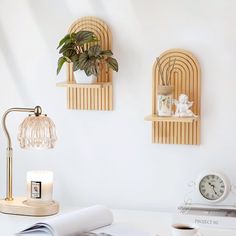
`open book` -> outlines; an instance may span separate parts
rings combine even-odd
[[[151,236],[144,232],[140,232],[140,230],[132,229],[125,225],[113,224],[113,215],[111,211],[107,208],[103,206],[98,205],[86,208],[69,213],[60,215],[50,219],[39,222],[15,234],[17,235],[38,236],[38,235],[59,236]]]

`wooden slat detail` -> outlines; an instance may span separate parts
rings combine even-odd
[[[160,64],[162,69],[165,74],[168,67],[169,57],[176,58],[175,68],[172,72],[171,77],[171,83],[174,87],[174,98],[178,100],[178,96],[182,93],[189,95],[189,100],[194,102],[192,110],[198,117],[195,119],[188,119],[182,118],[178,121],[174,118],[157,118],[157,95],[158,87],[161,83],[160,78],[159,68],[156,61],[153,66],[152,99],[152,116],[149,116],[149,120],[152,120],[152,139],[153,143],[176,144],[183,144],[200,145],[200,105],[201,100],[200,95],[201,84],[200,67],[198,62],[196,58],[189,52],[182,49],[172,49],[167,51],[166,51],[160,55]]]
[[[71,83],[63,82],[59,82],[61,83],[57,83],[56,86],[59,87],[67,87],[82,88],[96,88],[94,87],[100,88],[108,86],[112,84],[111,82],[104,83],[104,82],[89,84],[80,84],[75,82]]]
[[[112,110],[113,106],[112,91],[112,85],[111,85],[101,88],[95,87],[89,88],[77,87],[79,88],[72,87],[68,87],[67,90],[67,105],[69,109],[90,110],[102,110],[107,111]]]
[[[112,71],[106,66],[103,67],[100,74],[97,79],[98,83],[89,85],[86,84],[82,85],[76,84],[74,77],[73,68],[71,64],[68,64],[67,69],[67,81],[64,83],[58,83],[57,86],[66,87],[67,95],[67,109],[92,110],[103,110],[107,111],[113,109],[113,96],[112,75]],[[95,17],[82,17],[73,23],[70,27],[68,33],[77,32],[81,30],[88,30],[94,32],[100,41],[92,44],[93,45],[97,43],[101,45],[104,50],[112,50],[112,36],[110,31],[106,23],[99,19]]]

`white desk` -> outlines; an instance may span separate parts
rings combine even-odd
[[[115,222],[125,224],[136,227],[149,232],[154,235],[165,236],[171,236],[171,231],[170,227],[172,220],[172,214],[168,213],[155,212],[141,211],[119,210],[113,210]],[[0,212],[0,236],[13,236],[15,232],[17,232],[21,230],[25,227],[30,225],[43,219],[44,218],[30,217],[18,216],[2,214]],[[230,230],[222,230],[216,229],[218,230],[202,228],[201,231],[204,236],[236,236],[236,231]],[[67,209],[62,212],[66,212],[70,209]]]

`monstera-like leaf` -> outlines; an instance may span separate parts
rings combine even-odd
[[[118,72],[118,63],[116,59],[111,57],[108,57],[106,60],[108,67],[117,72]]]
[[[89,57],[97,57],[101,54],[102,50],[100,46],[98,45],[93,45],[95,46],[91,46],[88,50],[88,53]]]
[[[59,58],[58,61],[57,73],[58,75],[64,63],[66,62],[70,63],[71,62],[70,59],[64,56],[63,56]]]
[[[80,31],[77,33],[76,34],[75,38],[78,45],[81,46],[85,44],[98,41],[98,40],[94,33],[89,31]]]
[[[100,70],[103,65],[107,65],[111,69],[118,72],[118,64],[116,59],[112,57],[113,53],[109,50],[102,50],[101,46],[97,44],[91,46],[91,44],[98,42],[98,38],[96,36],[93,32],[83,30],[76,33],[67,34],[61,39],[57,48],[59,50],[59,54],[63,55],[58,59],[57,74],[61,71],[61,69],[65,62],[73,63],[73,71],[82,70],[86,73],[87,76],[93,75],[98,76]]]
[[[58,46],[57,49],[61,47],[63,44],[66,45],[74,41],[75,37],[76,34],[74,33],[70,33],[72,34],[68,34],[63,37],[60,41]]]
[[[65,35],[60,41],[58,46],[57,49],[59,49],[59,54],[62,54],[58,61],[57,74],[59,73],[61,69],[65,62],[73,62],[73,68],[75,71],[79,69],[80,69],[78,62],[79,58],[79,55],[83,53],[85,50],[85,45],[89,45],[91,43],[97,42],[98,40],[94,33],[89,31],[85,31],[83,30],[76,33],[73,33]]]
[[[72,62],[76,65],[74,65],[74,70],[81,69],[79,70],[84,70],[87,76],[93,75],[98,76],[99,72],[100,72],[101,66],[107,64],[108,67],[115,71],[118,71],[118,65],[117,60],[111,57],[112,53],[110,50],[102,50],[100,45],[93,45],[87,50],[80,54],[79,59],[75,61]]]

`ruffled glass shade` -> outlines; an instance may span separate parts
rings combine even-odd
[[[20,143],[21,148],[27,149],[28,148],[54,148],[56,140],[57,140],[55,126],[52,120],[46,115],[42,115],[36,116],[34,115],[30,115],[22,122],[19,128],[18,140]]]

